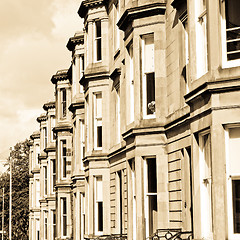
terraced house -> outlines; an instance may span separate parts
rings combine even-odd
[[[240,28],[239,1],[235,0],[110,0],[86,0],[81,2],[78,12],[79,16],[84,19],[84,28],[68,40],[67,47],[72,54],[72,61],[69,69],[59,71],[50,78],[55,87],[55,101],[44,105],[45,114],[37,118],[40,125],[40,134],[35,133],[31,136],[30,173],[31,200],[30,209],[30,240],[63,239],[122,239],[135,240],[158,239],[210,239],[215,240],[240,238],[240,166],[239,161],[240,135]]]

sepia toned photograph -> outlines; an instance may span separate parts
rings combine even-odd
[[[33,0],[0,0],[0,84],[0,130],[0,240],[240,240],[240,1],[235,0]]]

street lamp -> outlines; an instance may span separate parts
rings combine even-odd
[[[10,149],[10,156],[9,160],[10,160],[9,164],[10,166],[10,189],[9,204],[9,240],[12,240],[12,146]]]

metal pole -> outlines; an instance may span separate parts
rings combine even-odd
[[[2,189],[3,199],[2,212],[2,240],[4,240],[4,188]]]
[[[10,166],[10,192],[9,207],[9,240],[12,240],[12,157],[10,152],[10,164],[9,162]],[[12,149],[11,150],[12,152]]]

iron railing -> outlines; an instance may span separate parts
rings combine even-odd
[[[193,239],[192,235],[193,236],[191,231],[183,231],[180,229],[158,229],[153,235],[147,238],[147,240],[191,240]]]
[[[109,235],[105,235],[90,237],[85,237],[85,240],[127,240],[127,235],[125,234],[113,234]]]

